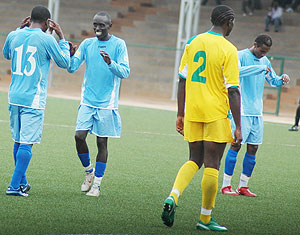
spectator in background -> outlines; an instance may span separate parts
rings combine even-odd
[[[252,16],[253,14],[254,7],[255,1],[253,0],[242,0],[242,6],[243,16],[247,16],[248,15]]]
[[[290,7],[285,11],[288,12],[292,12],[297,11],[297,9],[300,3],[300,0],[294,0],[293,2],[292,0],[291,7]]]
[[[288,130],[291,131],[298,131],[299,127],[298,128],[300,116],[300,101],[299,99],[299,104],[297,110],[296,109],[295,124]]]
[[[282,15],[283,11],[281,6],[280,8],[278,1],[273,1],[271,10],[268,14],[265,19],[265,30],[266,32],[269,31],[269,23],[274,24],[274,31],[277,32],[279,31],[279,25],[283,24],[282,23]]]

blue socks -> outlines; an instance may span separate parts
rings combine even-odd
[[[13,151],[14,161],[14,162],[16,166],[17,158],[17,154],[20,144],[18,144],[14,143]],[[28,183],[26,176],[26,175],[25,173],[22,177],[20,185],[27,185]]]
[[[80,160],[83,166],[84,167],[88,167],[90,164],[90,158],[89,153],[77,153]]]
[[[100,162],[96,162],[95,169],[95,177],[103,177],[106,167],[107,163]]]
[[[13,150],[13,151],[14,160],[15,166],[17,161],[16,157],[20,144],[18,144],[14,143]]]
[[[28,167],[32,156],[32,152],[31,151],[32,147],[30,145],[20,144],[17,150],[16,151],[16,156],[13,157],[17,160],[15,160],[15,166],[14,173],[13,173],[10,185],[13,189],[19,189],[21,182],[23,177],[25,177],[25,173]],[[15,152],[15,145],[14,147],[14,154]]]
[[[225,161],[225,171],[224,169],[225,174],[232,176],[233,174],[237,159],[238,152],[235,151],[231,149],[229,149],[226,156]]]
[[[256,163],[256,155],[250,155],[246,153],[245,152],[245,156],[243,162],[243,169],[242,173],[248,177],[250,177],[251,176],[254,169],[254,167]]]

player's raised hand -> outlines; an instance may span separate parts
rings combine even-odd
[[[102,50],[100,50],[100,55],[102,56],[104,60],[108,65],[111,64],[111,60],[109,54]]]
[[[283,74],[279,80],[283,80],[283,84],[288,84],[290,80],[289,76],[287,74]]]
[[[31,23],[30,21],[31,17],[29,16],[27,16],[27,17],[23,19],[21,23],[20,28],[21,29],[27,26],[28,27],[30,27]]]
[[[70,57],[72,57],[75,53],[77,49],[78,46],[77,45],[73,45],[70,41],[68,41],[69,47],[70,45],[70,51],[69,49],[70,53]]]
[[[182,116],[177,116],[176,124],[176,128],[177,132],[181,133],[180,134],[184,136],[184,117]]]
[[[59,25],[60,24],[58,24],[52,20],[50,19],[48,19],[49,31],[52,35],[53,29],[57,35],[58,35],[59,39],[63,39],[64,37],[63,33]]]
[[[234,146],[239,146],[241,144],[242,140],[242,135],[241,128],[236,128],[234,132],[234,140],[232,144]]]

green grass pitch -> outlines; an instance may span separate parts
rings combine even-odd
[[[74,129],[79,101],[48,98],[42,144],[33,146],[33,156],[27,174],[32,189],[28,198],[6,196],[5,191],[10,181],[13,170],[12,141],[9,127],[7,105],[7,93],[0,92],[0,153],[1,157],[0,170],[0,234],[199,234],[195,227],[199,216],[201,201],[201,191],[200,184],[203,171],[201,168],[180,199],[175,218],[174,226],[170,229],[163,224],[160,217],[163,201],[169,193],[178,170],[188,158],[188,145],[175,130],[176,112],[124,106],[120,107],[123,125],[121,139],[109,139],[109,159],[99,198],[86,197],[79,189],[85,175],[75,151]],[[264,144],[259,148],[256,167],[249,185],[253,192],[258,194],[258,198],[249,198],[241,196],[233,197],[218,193],[213,215],[219,223],[228,227],[228,234],[300,234],[300,133],[287,131],[289,125],[265,123],[264,136]],[[245,148],[243,147],[240,152],[232,182],[235,189],[238,183]],[[88,139],[92,161],[95,162],[96,148],[95,136],[89,134]],[[219,189],[222,181],[224,162],[223,157],[219,180]]]

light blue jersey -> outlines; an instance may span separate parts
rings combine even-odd
[[[245,49],[238,52],[240,65],[242,69],[245,65],[246,66],[251,69],[249,71],[255,72],[256,67],[258,74],[254,75],[250,73],[244,75],[240,75],[240,80],[241,102],[241,116],[262,116],[263,106],[263,93],[265,80],[272,86],[278,87],[283,85],[283,80],[278,80],[280,77],[276,75],[275,71],[272,69],[271,64],[267,57],[263,57],[259,59],[251,53],[249,49]],[[262,71],[266,69],[266,66],[272,70],[267,75]],[[252,69],[248,66],[255,66]]]
[[[7,37],[3,50],[3,54],[6,59],[11,60],[11,75],[12,79],[9,91],[9,104],[37,109],[44,109],[46,105],[46,101],[48,81],[49,64],[51,57],[60,68],[68,68],[70,61],[68,42],[63,39],[57,43],[54,37],[48,34],[44,33],[41,29],[37,28],[31,29],[26,27],[11,32]]]
[[[71,57],[71,62],[68,70],[71,74],[76,71],[85,60],[86,65],[86,69],[82,86],[81,101],[81,105],[85,105],[96,108],[107,109],[117,109],[118,107],[119,92],[121,79],[129,76],[130,71],[128,58],[128,54],[125,42],[123,40],[112,35],[108,41],[100,41],[96,37],[85,39],[80,45],[74,56]],[[100,50],[102,50],[109,54],[111,61],[110,66],[106,63],[100,54]]]

